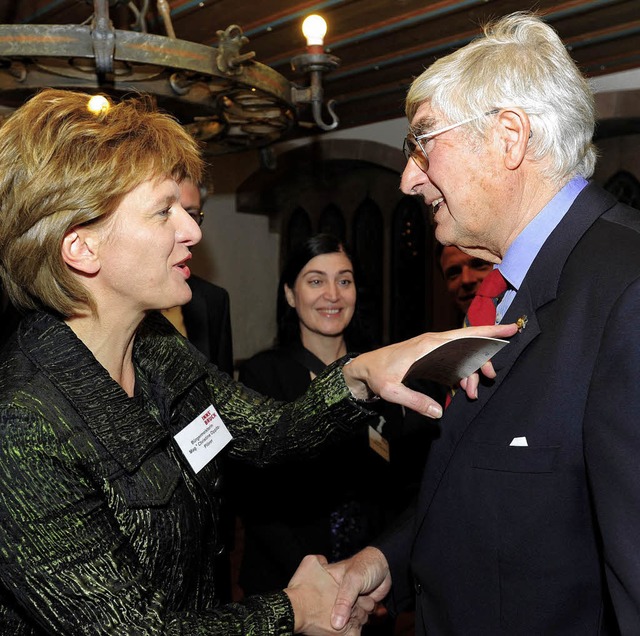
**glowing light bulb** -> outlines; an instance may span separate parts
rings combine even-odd
[[[327,31],[327,25],[325,20],[320,15],[312,14],[305,19],[302,26],[302,31],[307,41],[307,46],[322,46],[324,41],[324,37]]]
[[[99,115],[104,113],[110,109],[110,103],[104,96],[100,95],[94,95],[88,100],[87,106],[88,110],[95,115]]]

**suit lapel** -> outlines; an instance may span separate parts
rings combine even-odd
[[[440,436],[430,449],[420,491],[418,507],[419,515],[416,520],[419,526],[426,515],[432,500],[455,452],[457,447],[469,426],[498,389],[515,362],[524,350],[540,333],[534,307],[530,304],[531,298],[521,299],[519,306],[523,314],[530,317],[525,329],[511,338],[509,344],[494,356],[492,360],[497,376],[494,381],[483,381],[479,388],[477,401],[468,399],[463,391],[458,391],[440,422]]]
[[[514,364],[526,348],[538,337],[541,332],[537,315],[539,309],[557,297],[559,283],[563,268],[573,249],[583,235],[599,217],[617,202],[609,193],[594,185],[588,185],[580,194],[560,223],[549,237],[534,260],[502,322],[514,322],[520,317],[527,316],[527,327],[510,339],[510,343],[491,359],[498,376],[494,381],[481,383],[478,400],[469,400],[463,392],[458,392],[440,421],[441,435],[430,448],[419,496],[416,520],[416,535],[428,511],[434,496],[460,441],[472,422],[496,392]]]

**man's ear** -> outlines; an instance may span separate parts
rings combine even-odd
[[[63,259],[67,265],[80,272],[91,275],[97,273],[100,269],[100,264],[97,251],[98,241],[95,231],[81,226],[69,230],[63,239],[61,251]]]
[[[285,296],[286,300],[290,307],[295,308],[295,296],[293,292],[290,287],[286,284],[284,284],[284,288]]]
[[[499,119],[503,144],[505,166],[510,170],[515,170],[521,165],[525,157],[531,133],[529,117],[526,112],[519,108],[509,108],[500,112]]]

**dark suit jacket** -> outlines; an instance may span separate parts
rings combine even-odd
[[[229,296],[226,290],[197,276],[193,275],[187,280],[192,292],[192,300],[181,308],[189,340],[219,368],[229,374],[233,375],[233,362]]]
[[[394,584],[393,600],[401,605],[416,594],[416,633],[430,636],[460,634],[545,636],[599,634],[640,634],[640,389],[640,213],[619,203],[598,186],[588,185],[540,250],[503,322],[511,322],[526,314],[529,323],[493,360],[498,378],[481,386],[477,402],[458,392],[441,420],[439,437],[431,445],[414,518],[378,543],[391,565]],[[515,437],[526,437],[527,447],[510,445]]]

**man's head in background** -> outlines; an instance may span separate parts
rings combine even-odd
[[[461,312],[465,314],[483,279],[493,268],[492,264],[479,258],[468,255],[453,245],[445,246],[438,244],[436,254],[444,279],[447,289],[452,299]]]
[[[180,184],[180,201],[182,206],[192,217],[201,226],[204,216],[202,208],[207,195],[207,190],[202,186],[200,186],[190,179],[184,179]]]

